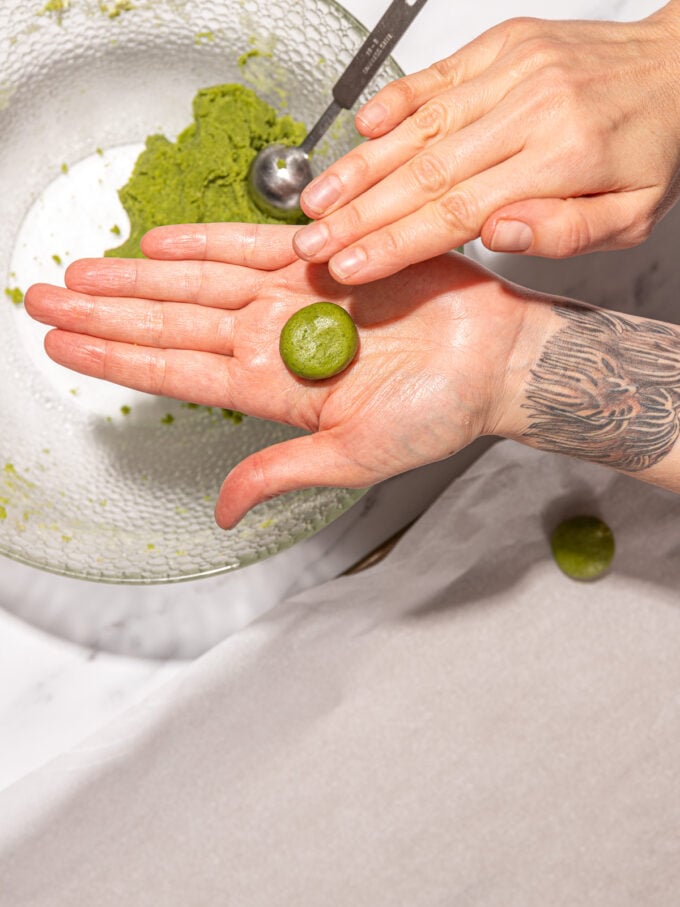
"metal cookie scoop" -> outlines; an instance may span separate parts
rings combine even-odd
[[[333,88],[333,100],[300,146],[270,145],[260,151],[251,164],[248,181],[251,197],[263,212],[275,216],[300,212],[300,194],[313,177],[309,154],[334,121],[342,109],[350,109],[426,2],[426,0],[394,0],[347,67]]]

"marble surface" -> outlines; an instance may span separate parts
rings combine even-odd
[[[485,440],[446,462],[415,471],[376,487],[350,511],[314,537],[262,563],[231,574],[171,586],[143,587],[100,585],[50,575],[1,558],[0,562],[0,790],[82,739],[179,672],[191,660],[292,593],[331,579],[418,515],[489,445]],[[584,257],[563,262],[491,255],[474,243],[467,251],[489,266],[520,283],[620,310],[679,322],[680,279],[675,263],[680,211],[675,210],[662,223],[650,241],[635,250]],[[482,4],[452,4],[447,0],[430,0],[394,54],[404,71],[411,72],[445,56],[487,28],[511,15],[549,16],[553,18],[638,18],[663,5],[658,2],[615,0],[554,0],[547,13],[545,1],[517,0],[512,5],[495,0]],[[344,5],[370,28],[385,7],[385,0],[346,0]]]

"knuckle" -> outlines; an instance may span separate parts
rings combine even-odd
[[[232,349],[234,337],[234,321],[232,316],[224,315],[217,321],[215,338],[216,340],[216,348],[227,353]]]
[[[144,339],[155,345],[162,345],[165,334],[165,309],[161,302],[151,302],[147,308],[144,326]]]
[[[448,182],[446,168],[436,155],[432,153],[422,153],[411,161],[409,165],[417,188],[430,195],[440,194],[446,187]]]
[[[200,300],[203,294],[204,287],[207,282],[207,277],[209,264],[204,262],[200,262],[197,267],[191,267],[186,270],[184,282],[184,294],[186,299],[193,302]]]
[[[461,72],[457,57],[455,54],[435,62],[428,67],[428,70],[434,75],[436,80],[442,83],[447,87],[455,87],[461,82]]]
[[[435,209],[441,222],[447,230],[457,236],[463,235],[467,238],[477,232],[478,223],[480,219],[478,204],[468,191],[460,188],[456,188],[441,198],[438,202]]]
[[[494,26],[486,33],[490,42],[498,48],[498,57],[510,51],[536,35],[540,20],[533,17],[517,16],[503,21]]]
[[[447,106],[439,99],[427,102],[412,116],[411,121],[413,127],[421,144],[425,144],[447,132],[449,123],[449,116]]]
[[[583,212],[576,210],[557,233],[555,251],[555,258],[567,258],[581,254],[591,249],[593,242],[593,234],[589,220]]]
[[[377,145],[378,139],[374,142],[362,145],[355,149],[346,156],[343,162],[343,169],[341,173],[339,167],[329,169],[328,174],[334,174],[340,181],[344,185],[359,183],[363,183],[371,177],[374,166],[370,156],[369,147],[371,152],[374,150],[371,145]]]
[[[243,479],[247,479],[247,484],[253,497],[257,499],[267,499],[273,496],[273,492],[268,489],[266,466],[266,458],[261,451],[257,451],[248,456],[248,466],[247,473],[242,473]]]
[[[388,107],[396,106],[400,110],[405,108],[411,109],[415,102],[415,89],[408,77],[403,77],[389,84],[384,90],[384,101]]]
[[[342,212],[341,217],[337,218],[331,229],[331,240],[343,243],[353,241],[357,236],[361,236],[366,232],[366,228],[368,213],[364,213],[363,209],[358,202],[348,204]]]
[[[584,103],[588,98],[583,95],[581,75],[576,71],[564,60],[554,59],[545,63],[539,71],[534,74],[531,83],[531,89],[534,96],[542,105],[543,111],[564,117],[565,113],[569,118],[571,124],[587,123],[589,119],[587,115],[588,111]]]
[[[244,226],[237,236],[239,261],[238,263],[244,266],[249,266],[252,261],[260,239],[261,233],[261,224],[249,224]]]
[[[148,356],[146,364],[147,378],[147,383],[150,393],[157,395],[164,395],[167,389],[167,367],[166,356],[162,353]]]
[[[587,182],[594,185],[601,179],[607,177],[607,170],[608,144],[600,126],[587,122],[585,118],[580,120],[571,120],[567,129],[555,149],[555,164],[567,169],[574,174],[589,174]]]
[[[535,35],[524,39],[517,47],[515,54],[516,63],[522,72],[539,71],[544,74],[552,73],[563,76],[565,71],[562,55],[562,47],[556,40],[544,35]]]
[[[381,250],[383,255],[387,260],[391,260],[403,258],[405,251],[404,242],[400,234],[391,227],[387,227],[380,233]]]

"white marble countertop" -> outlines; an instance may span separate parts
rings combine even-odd
[[[88,735],[172,676],[196,656],[291,593],[334,577],[419,514],[489,443],[481,442],[449,461],[410,473],[377,487],[340,519],[312,538],[279,555],[235,573],[172,586],[142,587],[99,585],[50,575],[2,558],[0,564],[0,790]],[[675,247],[680,218],[674,211],[661,225],[653,239],[638,249],[559,262],[492,256],[474,243],[470,253],[520,283],[624,310],[674,320],[680,280],[675,269]],[[549,16],[553,18],[640,18],[663,4],[650,0],[555,0],[547,13],[544,1],[518,0],[514,3],[452,4],[447,0],[430,0],[394,54],[404,71],[411,72],[445,56],[487,28],[511,15]],[[385,8],[385,0],[345,0],[344,5],[369,28]]]

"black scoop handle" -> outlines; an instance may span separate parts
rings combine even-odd
[[[341,108],[350,109],[371,80],[382,64],[392,51],[420,10],[425,4],[426,0],[394,0],[368,36],[359,50],[333,88],[333,98]]]

